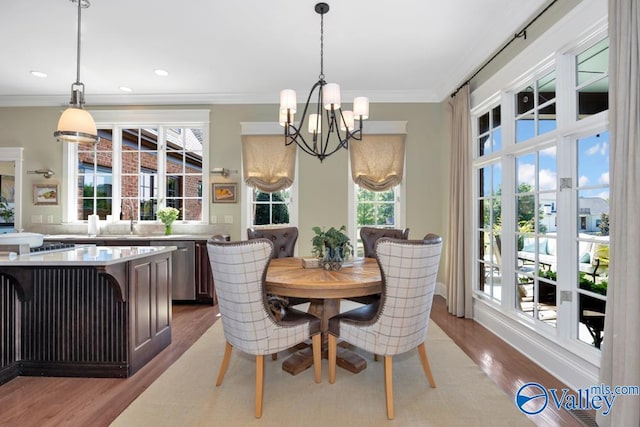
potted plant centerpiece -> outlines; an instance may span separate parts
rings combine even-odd
[[[332,227],[325,231],[317,226],[312,228],[315,234],[312,240],[313,249],[313,253],[320,258],[322,258],[322,267],[328,270],[339,270],[342,266],[342,264],[347,257],[353,253],[353,249],[349,237],[345,232],[347,227],[343,225],[338,229]]]
[[[165,226],[165,235],[170,235],[172,232],[172,223],[178,218],[179,214],[179,210],[175,208],[171,207],[165,207],[157,211],[157,217]]]

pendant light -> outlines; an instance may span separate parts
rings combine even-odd
[[[89,112],[83,109],[84,102],[84,84],[80,82],[80,57],[81,35],[81,10],[90,6],[89,0],[69,0],[73,3],[77,3],[77,67],[76,80],[71,86],[71,94],[70,107],[65,110],[61,116],[58,123],[57,130],[53,133],[56,140],[60,142],[83,143],[97,143],[99,140],[95,123]]]

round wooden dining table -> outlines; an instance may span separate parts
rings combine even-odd
[[[382,278],[377,261],[372,258],[361,259],[346,263],[340,270],[331,271],[320,268],[304,268],[300,257],[272,259],[267,270],[266,279],[266,292],[287,297],[310,298],[310,304],[308,312],[321,319],[321,326],[323,337],[323,355],[326,359],[326,343],[328,327],[328,319],[340,313],[340,300],[344,298],[380,294],[382,287]],[[312,365],[312,355],[310,349],[304,349],[295,353],[283,362],[283,370],[295,375],[303,371]],[[339,347],[337,365],[355,373],[359,372],[366,367],[366,361],[359,355],[345,348]]]

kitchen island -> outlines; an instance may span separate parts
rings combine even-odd
[[[20,375],[45,376],[129,377],[171,343],[171,254],[177,247],[168,246],[82,246],[50,252],[19,255],[5,252],[0,255],[0,344],[0,384]]]

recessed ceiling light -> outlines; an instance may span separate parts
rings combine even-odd
[[[124,86],[120,86],[119,89],[124,92],[132,92],[132,89],[128,87]]]
[[[46,78],[47,76],[47,74],[39,71],[34,70],[30,72],[33,76],[41,78]]]
[[[159,76],[163,76],[164,77],[169,75],[168,71],[161,69],[157,69],[153,71],[155,72],[154,73]]]

